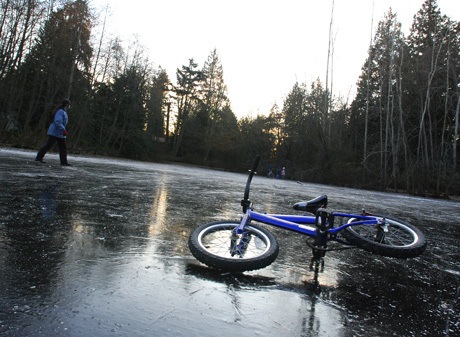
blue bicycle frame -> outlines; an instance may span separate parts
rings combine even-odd
[[[238,234],[242,233],[247,223],[252,220],[292,231],[313,237],[319,236],[316,225],[319,217],[302,215],[299,216],[293,215],[271,214],[255,212],[251,208],[247,208],[246,212],[239,226],[234,229]],[[327,224],[327,226],[332,226],[326,231],[334,238],[338,232],[349,226],[362,225],[373,225],[380,224],[376,217],[365,215],[360,215],[336,212],[332,212],[330,213],[334,218],[339,217],[358,219],[360,221],[354,221],[351,223],[342,224],[337,227],[332,227],[334,224]],[[315,225],[313,226],[307,226],[309,225]]]

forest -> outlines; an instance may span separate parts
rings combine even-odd
[[[281,106],[274,105],[266,114],[238,119],[232,110],[223,76],[224,70],[217,50],[212,50],[202,66],[191,57],[185,65],[179,65],[173,77],[160,67],[154,68],[141,44],[127,46],[118,38],[107,37],[104,31],[104,20],[94,14],[86,0],[0,0],[0,143],[4,146],[37,149],[45,142],[50,116],[64,97],[71,100],[68,148],[70,153],[120,157],[146,161],[178,162],[240,172],[247,171],[256,153],[264,158],[258,174],[267,174],[268,167],[286,168],[288,179],[310,182],[444,198],[460,195],[459,151],[460,69],[460,24],[443,15],[436,0],[426,0],[414,17],[409,34],[404,36],[396,14],[389,9],[373,34],[359,79],[350,79],[357,83],[357,94],[349,103],[332,94],[332,81],[318,79],[312,83],[293,83]]]

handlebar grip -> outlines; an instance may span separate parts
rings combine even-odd
[[[255,158],[251,171],[254,174],[256,171],[258,166],[261,159],[261,156],[259,155],[258,154]]]

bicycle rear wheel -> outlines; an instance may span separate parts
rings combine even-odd
[[[342,235],[351,243],[365,250],[379,255],[398,258],[412,258],[421,255],[426,249],[427,241],[423,233],[416,227],[395,219],[385,217],[385,220],[388,225],[388,231],[384,231],[380,225],[359,225],[347,227],[342,231]],[[351,223],[358,220],[352,217],[346,222]],[[384,219],[380,216],[374,216],[379,219]]]
[[[240,272],[264,268],[272,263],[278,255],[279,247],[275,237],[266,229],[257,225],[252,224],[245,226],[244,233],[237,235],[232,232],[239,224],[239,222],[233,221],[221,221],[202,225],[194,230],[190,236],[189,241],[189,248],[196,259],[212,268],[234,272]]]

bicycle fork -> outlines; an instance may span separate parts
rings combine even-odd
[[[239,237],[236,233],[232,233],[231,239],[230,242],[230,253],[232,257],[236,255],[243,257],[251,240],[251,236],[249,233],[245,232]]]
[[[252,238],[251,234],[243,230],[249,220],[249,212],[246,212],[244,216],[241,221],[240,225],[235,228],[232,233],[230,241],[230,245],[229,250],[232,257],[236,255],[243,257]]]

